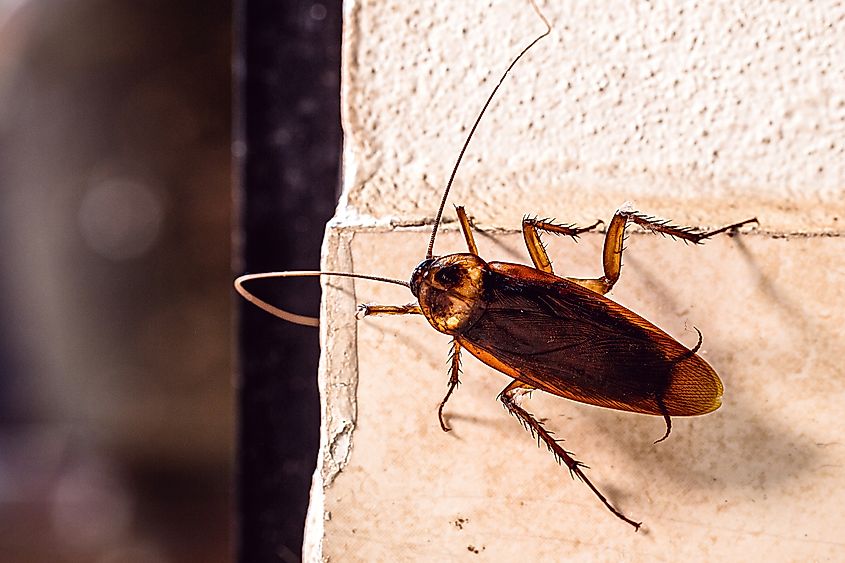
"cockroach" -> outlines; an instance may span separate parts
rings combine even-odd
[[[507,411],[538,439],[542,441],[558,462],[566,465],[572,477],[581,479],[613,514],[638,530],[641,524],[617,510],[584,473],[585,466],[562,447],[545,425],[521,405],[521,396],[536,389],[571,400],[612,409],[664,417],[666,429],[659,442],[670,436],[673,416],[699,416],[719,409],[724,385],[713,368],[697,354],[703,339],[697,328],[698,342],[691,350],[641,316],[605,296],[619,279],[626,225],[633,222],[646,230],[696,244],[721,233],[731,233],[745,225],[758,222],[753,218],[710,231],[681,226],[637,212],[629,204],[616,211],[606,228],[602,258],[604,275],[593,279],[556,276],[539,234],[545,232],[577,238],[580,234],[598,228],[602,221],[583,228],[525,216],[522,222],[522,232],[533,266],[484,260],[479,255],[468,214],[463,207],[455,207],[468,252],[435,256],[434,245],[450,189],[473,134],[502,83],[519,60],[552,30],[550,24],[533,2],[532,6],[547,28],[512,60],[485,102],[463,144],[440,201],[424,260],[414,269],[409,282],[349,272],[307,271],[273,272],[240,276],[235,282],[236,290],[247,300],[284,320],[317,327],[317,319],[287,312],[258,299],[244,288],[244,282],[261,278],[313,276],[335,276],[364,279],[407,286],[417,301],[404,305],[359,305],[359,317],[386,315],[423,315],[434,329],[452,337],[448,389],[437,410],[441,429],[450,430],[443,417],[443,408],[459,384],[462,351],[513,379],[497,396]]]

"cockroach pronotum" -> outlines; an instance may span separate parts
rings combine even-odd
[[[521,406],[521,396],[535,389],[583,403],[624,411],[662,416],[667,429],[657,443],[670,436],[672,416],[702,416],[720,407],[723,385],[713,368],[697,354],[703,338],[698,330],[698,342],[691,350],[642,317],[605,296],[619,279],[626,226],[632,222],[647,230],[697,244],[720,233],[734,232],[743,225],[758,222],[753,218],[710,231],[678,226],[638,212],[627,205],[616,211],[606,229],[603,251],[603,276],[591,279],[556,276],[539,235],[544,232],[573,237],[599,227],[601,221],[584,228],[525,217],[521,229],[533,266],[483,260],[478,254],[469,217],[462,207],[456,207],[459,224],[469,251],[435,257],[434,244],[449,192],[462,159],[484,113],[512,68],[532,47],[551,32],[551,25],[532,2],[546,29],[512,60],[485,102],[465,140],[446,185],[433,224],[425,259],[414,269],[409,282],[349,272],[310,271],[260,273],[241,276],[234,282],[238,292],[252,303],[284,320],[315,327],[318,320],[281,310],[252,295],[242,284],[253,279],[310,276],[340,276],[378,281],[407,286],[417,301],[406,305],[360,305],[359,316],[422,314],[436,330],[452,337],[449,386],[437,412],[442,430],[449,431],[442,410],[459,383],[461,351],[465,351],[513,379],[497,396],[509,413],[546,446],[559,462],[567,466],[572,476],[581,479],[613,514],[638,530],[641,524],[614,507],[584,473],[585,466],[562,447],[543,423]]]

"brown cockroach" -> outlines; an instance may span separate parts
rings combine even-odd
[[[540,237],[541,231],[574,238],[601,225],[601,220],[585,229],[527,217],[522,221],[522,232],[533,266],[502,262],[487,262],[479,257],[468,215],[462,207],[455,208],[468,252],[434,256],[434,243],[451,186],[470,141],[493,97],[513,67],[533,46],[551,32],[550,24],[531,2],[547,28],[514,58],[485,102],[464,143],[449,178],[435,218],[425,258],[413,271],[410,282],[348,272],[276,272],[245,275],[235,281],[236,290],[252,303],[281,318],[299,324],[317,326],[317,319],[286,312],[259,299],[243,288],[246,281],[262,278],[313,276],[340,276],[391,283],[408,287],[417,301],[406,305],[360,305],[360,316],[422,314],[433,328],[452,337],[451,366],[447,392],[437,411],[442,430],[450,431],[443,418],[443,408],[459,383],[460,357],[463,350],[513,379],[497,396],[509,413],[548,447],[557,460],[567,466],[572,476],[582,480],[612,513],[638,530],[641,524],[616,509],[583,472],[585,466],[562,447],[545,426],[521,405],[520,396],[537,389],[579,402],[623,411],[662,416],[667,429],[657,443],[670,436],[672,416],[700,416],[719,408],[724,387],[714,369],[697,354],[703,339],[698,331],[698,342],[691,350],[642,317],[605,296],[619,279],[625,227],[631,222],[653,232],[695,243],[758,221],[751,219],[708,231],[676,226],[625,207],[617,210],[607,227],[603,250],[603,276],[591,279],[556,276]]]

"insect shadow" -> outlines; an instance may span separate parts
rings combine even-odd
[[[642,445],[635,433],[619,432],[598,424],[598,431],[606,434],[633,463],[641,463],[647,472],[659,475],[665,480],[680,479],[688,485],[706,489],[760,489],[776,489],[785,483],[807,478],[809,469],[818,464],[818,452],[791,428],[766,412],[755,410],[752,404],[735,395],[715,416],[723,419],[721,424],[695,425],[696,442],[656,451],[654,456],[636,457],[634,453]],[[752,269],[752,274],[762,294],[783,308],[781,322],[772,330],[795,330],[794,322],[807,326],[807,317],[781,294],[754,260],[752,250],[742,237],[733,237],[731,245]],[[672,287],[632,253],[627,257],[626,267],[636,272],[636,280],[647,292],[657,295],[673,310],[681,310],[681,302],[674,299]],[[730,358],[736,352],[735,343],[715,331],[709,331],[705,346],[710,357]],[[702,444],[709,444],[706,463],[690,463],[690,457],[700,456]],[[740,371],[726,377],[726,388],[730,391],[732,380],[743,377]],[[771,377],[789,380],[791,373],[770,373]],[[598,414],[587,411],[584,415],[596,419]],[[737,457],[737,452],[743,452],[742,457]],[[759,339],[766,340],[763,333]]]

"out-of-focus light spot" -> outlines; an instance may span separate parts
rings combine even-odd
[[[129,532],[133,510],[130,496],[114,470],[105,460],[95,457],[90,457],[71,466],[59,479],[52,498],[52,524],[57,537],[69,546],[84,548],[91,548],[115,543]]]
[[[299,114],[308,116],[313,115],[317,112],[320,106],[319,103],[315,97],[311,96],[300,100],[297,106],[297,110]]]
[[[323,86],[330,87],[334,87],[338,84],[339,80],[339,73],[333,70],[329,71],[326,71],[321,74],[320,81]]]
[[[293,140],[293,135],[291,129],[287,127],[279,127],[273,134],[273,141],[276,146],[281,147],[286,147],[290,145]]]
[[[245,156],[247,152],[247,147],[245,142],[241,141],[234,141],[231,145],[231,149],[233,157],[237,158],[241,158]]]
[[[128,178],[110,178],[102,181],[91,187],[84,195],[79,213],[79,226],[84,239],[90,248],[98,254],[115,261],[135,258],[144,254],[152,247],[158,237],[163,217],[163,206],[158,196],[144,183]]]
[[[283,176],[286,186],[295,189],[301,187],[305,181],[305,173],[300,167],[289,167],[284,172]]]
[[[327,11],[325,7],[322,3],[316,3],[311,6],[309,14],[311,18],[317,21],[321,21],[324,20],[327,14]]]

